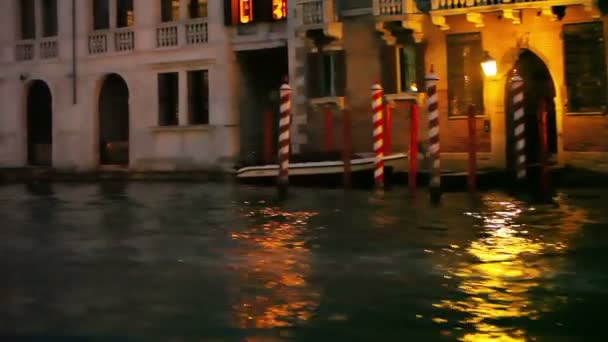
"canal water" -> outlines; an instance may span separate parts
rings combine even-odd
[[[608,293],[608,190],[566,190],[559,192],[553,205],[528,204],[503,193],[485,193],[473,198],[463,193],[445,193],[441,207],[430,206],[423,192],[413,199],[402,189],[380,192],[357,190],[292,188],[288,199],[279,203],[274,189],[224,184],[104,183],[99,184],[7,185],[0,187],[0,335],[2,340],[77,341],[512,341],[564,341],[605,340]]]

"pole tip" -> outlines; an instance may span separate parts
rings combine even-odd
[[[521,77],[517,68],[515,68],[512,70],[512,74],[511,81],[514,82],[523,82],[523,78]]]
[[[430,66],[430,70],[429,74],[426,75],[425,78],[426,81],[435,81],[439,80],[439,78],[434,72],[434,64],[431,64]]]

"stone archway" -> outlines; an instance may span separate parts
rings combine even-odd
[[[534,175],[539,168],[539,152],[541,139],[540,124],[538,113],[542,102],[546,104],[547,116],[547,132],[548,152],[552,155],[551,159],[556,159],[558,150],[558,141],[556,111],[555,101],[556,95],[554,82],[549,70],[541,58],[528,49],[522,49],[514,66],[519,72],[524,81],[524,102],[526,149],[526,159],[528,163],[528,175]],[[510,79],[506,82],[505,98],[506,112],[506,147],[507,165],[509,170],[515,170],[515,158],[514,154],[515,148],[513,115],[512,111],[511,84]]]
[[[51,92],[47,84],[41,80],[35,80],[30,83],[27,92],[27,156],[29,165],[44,166],[48,166],[52,165],[52,124],[53,120],[52,105],[52,97]]]
[[[125,166],[129,164],[129,92],[127,84],[122,77],[116,74],[109,74],[104,80],[101,89],[98,106],[99,110],[99,165],[121,165]]]

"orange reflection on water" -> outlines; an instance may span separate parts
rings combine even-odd
[[[238,271],[243,279],[242,284],[255,284],[254,288],[241,290],[239,301],[234,307],[239,328],[271,328],[292,326],[309,320],[319,304],[319,294],[305,279],[310,274],[311,251],[299,234],[308,228],[308,220],[317,213],[307,212],[286,212],[274,207],[251,211],[245,215],[255,222],[245,233],[232,235],[233,239],[244,243],[245,265]]]
[[[501,326],[496,322],[504,319],[524,318],[538,319],[543,312],[548,311],[561,298],[556,298],[552,301],[537,302],[532,299],[530,294],[531,290],[541,285],[542,278],[555,271],[556,264],[543,257],[534,257],[550,251],[557,251],[565,248],[565,243],[548,241],[542,234],[535,238],[529,236],[528,228],[515,223],[524,210],[513,203],[505,202],[494,202],[487,198],[483,201],[493,210],[488,214],[469,214],[483,220],[485,236],[471,243],[466,251],[478,261],[474,262],[462,262],[447,272],[461,280],[458,289],[467,296],[462,300],[443,300],[435,307],[457,311],[468,316],[459,323],[473,327],[474,331],[466,334],[459,340],[466,341],[527,341],[526,331],[516,327]],[[569,223],[569,230],[556,232],[557,239],[563,239],[579,228],[572,222],[585,222],[581,217],[583,212],[571,209],[567,211],[559,210],[564,223]],[[576,218],[569,217],[568,213],[577,214]],[[561,228],[555,225],[556,230]]]

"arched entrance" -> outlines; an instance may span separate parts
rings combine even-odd
[[[129,91],[126,83],[121,76],[114,74],[110,74],[104,79],[99,98],[99,153],[101,165],[129,165]]]
[[[45,82],[40,80],[35,80],[29,86],[27,94],[27,144],[28,164],[33,165],[50,166],[52,162],[52,96],[49,88]]]
[[[546,106],[547,114],[547,136],[549,159],[555,159],[557,152],[557,126],[555,106],[555,99],[556,93],[553,80],[545,63],[535,54],[529,50],[523,48],[514,67],[518,70],[524,81],[524,101],[526,148],[526,159],[529,165],[528,172],[529,178],[535,179],[539,174],[539,160],[541,145],[541,130],[539,110],[543,102]],[[509,170],[515,170],[515,155],[514,127],[512,110],[511,83],[509,78],[506,87],[506,130],[507,134],[506,155]]]

